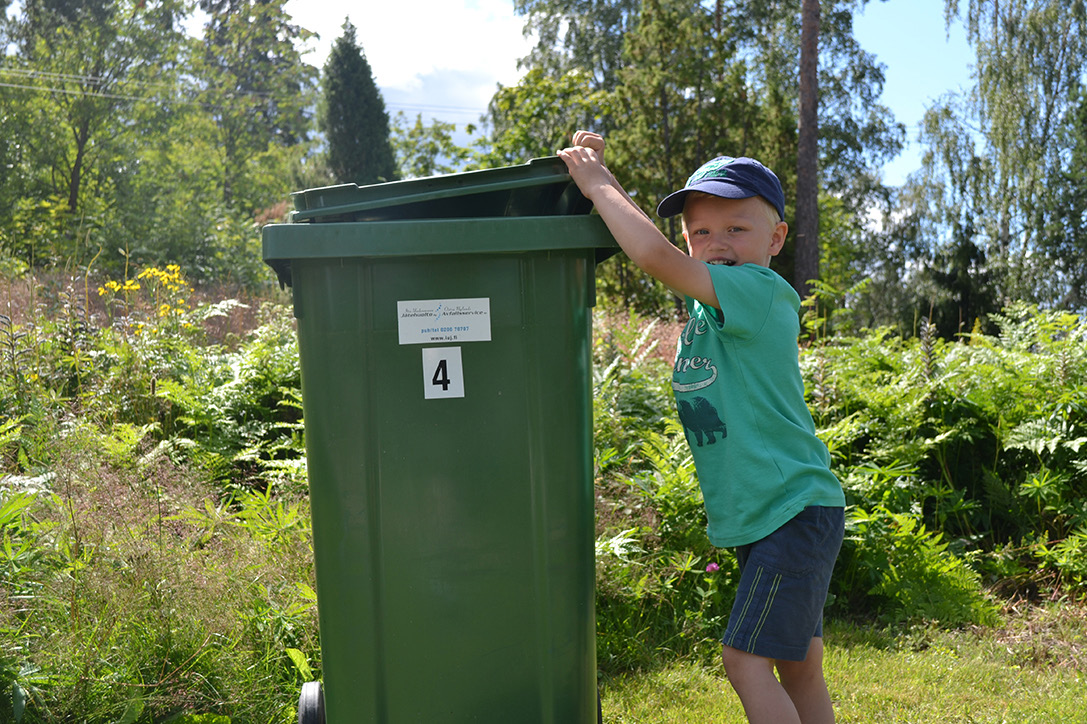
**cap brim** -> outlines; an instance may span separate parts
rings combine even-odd
[[[668,218],[677,215],[682,212],[684,205],[686,196],[691,189],[684,188],[669,195],[659,202],[656,212],[662,218]]]
[[[707,179],[668,195],[660,202],[657,208],[658,215],[663,218],[671,217],[681,213],[684,207],[686,196],[693,191],[723,198],[736,199],[743,199],[758,196],[758,192],[718,179]]]

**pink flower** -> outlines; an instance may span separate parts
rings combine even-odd
[[[707,573],[711,573],[716,572],[720,570],[720,566],[715,562],[712,562],[707,565],[705,569]]]

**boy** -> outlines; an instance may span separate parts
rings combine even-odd
[[[634,203],[603,164],[604,139],[598,135],[579,130],[572,147],[559,151],[580,191],[591,200],[619,244],[635,264],[685,298],[690,319],[679,341],[672,385],[694,457],[708,518],[708,536],[715,547],[734,547],[742,574],[723,640],[723,664],[752,724],[823,724],[835,720],[822,669],[822,611],[844,528],[844,494],[829,467],[829,452],[815,434],[798,366],[799,297],[789,284],[769,268],[770,259],[781,251],[788,231],[780,182],[771,171],[753,159],[718,157],[693,173],[684,188],[666,197],[656,210],[663,218],[680,214],[689,256],[670,243]]]

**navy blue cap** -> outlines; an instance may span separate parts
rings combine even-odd
[[[658,215],[665,218],[677,215],[682,212],[687,194],[696,191],[723,198],[738,199],[761,196],[777,210],[780,218],[784,220],[784,195],[780,181],[771,170],[756,160],[745,157],[721,156],[707,162],[691,175],[684,188],[669,195],[660,202],[657,208]]]

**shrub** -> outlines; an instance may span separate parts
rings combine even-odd
[[[960,558],[952,554],[939,532],[930,532],[913,517],[880,507],[869,511],[852,507],[847,518],[847,533],[835,572],[833,589],[834,599],[833,610],[845,614],[870,613],[886,623],[897,624],[935,621],[948,627],[968,624],[991,625],[998,622],[998,606],[982,592],[979,575]]]

